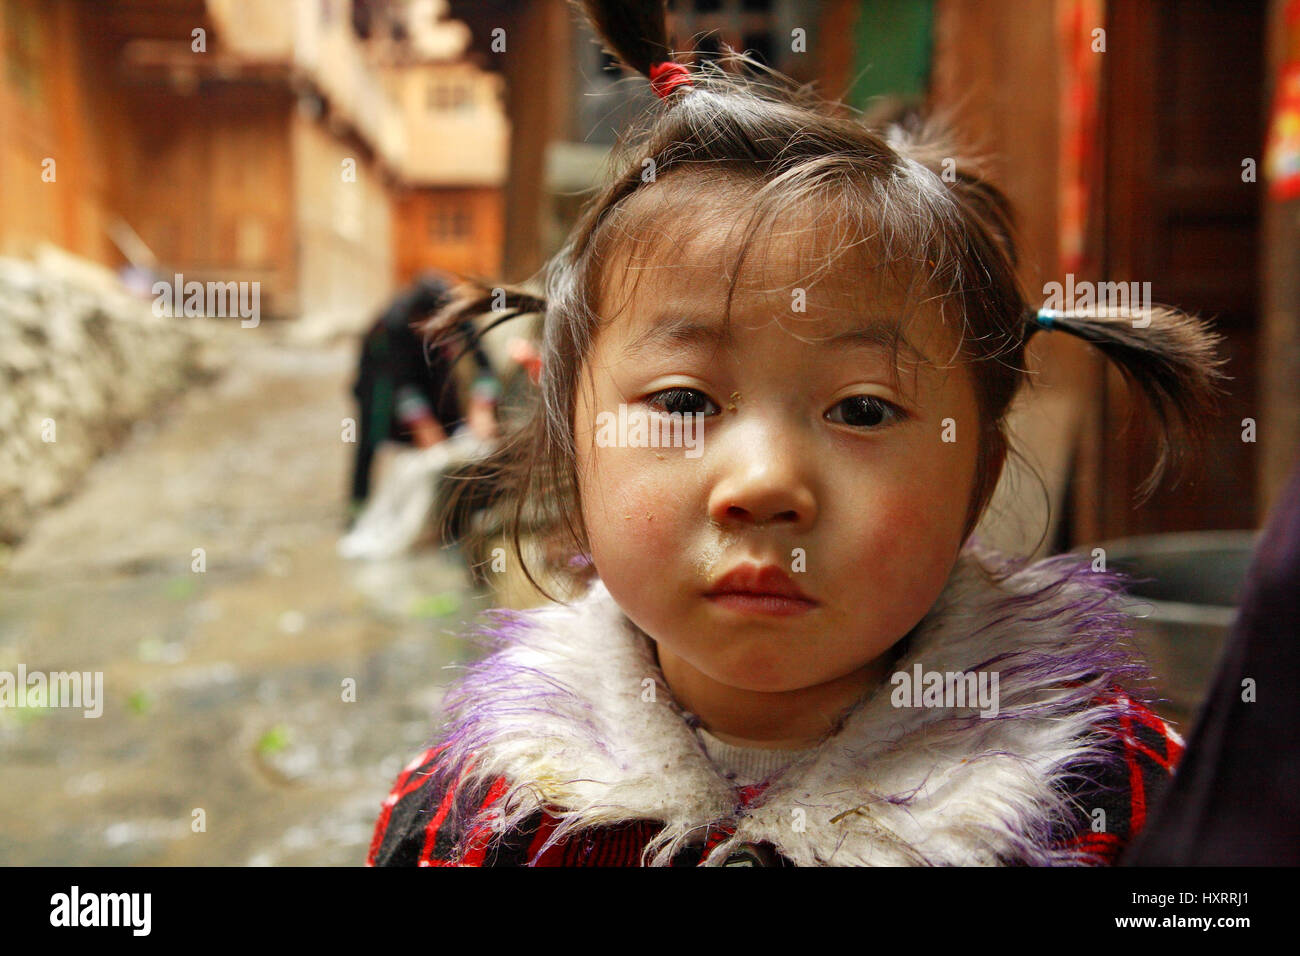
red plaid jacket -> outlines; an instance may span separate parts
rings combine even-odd
[[[474,819],[475,812],[492,806],[506,790],[506,778],[498,778],[482,792],[466,793],[457,787],[440,784],[433,772],[442,748],[435,745],[406,766],[381,808],[366,865],[471,866],[636,866],[642,863],[642,850],[659,829],[658,822],[645,821],[588,829],[543,849],[558,821],[545,811],[535,815],[525,825],[505,834],[491,834],[481,827],[459,826],[453,821]],[[1099,779],[1090,779],[1086,773],[1071,779],[1069,794],[1081,809],[1072,829],[1060,835],[1060,846],[1081,850],[1094,865],[1111,865],[1145,824],[1149,810],[1165,790],[1184,748],[1163,720],[1137,701],[1133,702],[1116,727],[1107,727],[1124,759],[1108,765],[1109,771]],[[711,849],[730,835],[730,830],[719,828],[672,860],[674,866],[698,865]],[[743,808],[762,794],[763,784],[737,790],[738,804]],[[782,865],[787,862],[776,856],[764,862]],[[1104,818],[1103,828],[1094,824]]]

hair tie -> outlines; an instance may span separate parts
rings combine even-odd
[[[652,89],[659,98],[665,98],[675,89],[679,86],[693,86],[689,68],[682,64],[667,61],[654,64],[650,67],[649,74]]]
[[[1056,318],[1063,317],[1064,313],[1055,310],[1043,309],[1039,309],[1035,315],[1033,320],[1037,326],[1047,331],[1052,331]]]

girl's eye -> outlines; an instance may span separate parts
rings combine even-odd
[[[845,399],[832,408],[827,414],[830,421],[855,427],[872,428],[900,420],[905,416],[896,407],[872,395],[857,395]]]
[[[660,408],[669,414],[678,413],[684,414],[709,413],[701,405],[705,405],[720,413],[719,407],[700,391],[683,387],[674,387],[648,395],[644,401],[653,407]]]

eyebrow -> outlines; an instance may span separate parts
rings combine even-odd
[[[705,346],[730,347],[735,343],[731,328],[688,313],[666,313],[657,317],[628,341],[621,352],[625,358],[634,358],[653,348],[697,348]],[[827,348],[836,347],[891,352],[896,344],[903,351],[916,356],[922,355],[897,330],[893,323],[881,317],[868,317],[860,320],[858,325],[822,339],[813,339],[807,343]]]

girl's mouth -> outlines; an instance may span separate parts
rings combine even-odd
[[[705,593],[705,597],[715,604],[743,614],[786,616],[805,613],[818,607],[817,601],[803,593],[788,575],[777,566],[745,563],[721,576]]]
[[[801,614],[813,610],[817,605],[813,602],[805,600],[774,595],[736,592],[705,595],[712,603],[743,614],[786,616]]]

